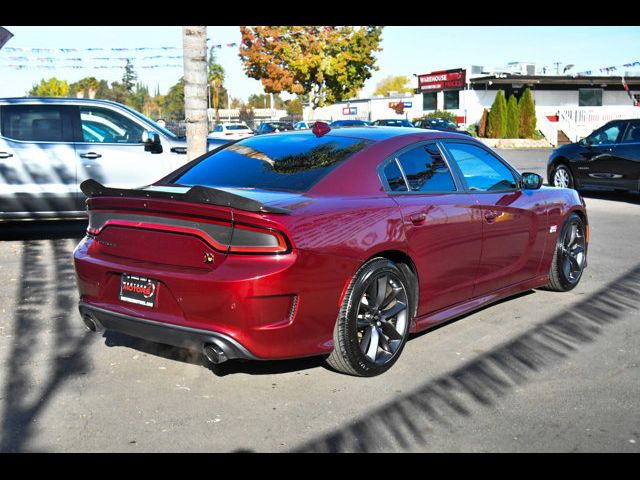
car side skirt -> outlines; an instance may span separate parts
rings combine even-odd
[[[548,283],[549,279],[548,274],[518,283],[479,297],[474,298],[444,309],[421,316],[416,318],[412,325],[410,332],[415,333],[425,330],[438,324],[477,310],[482,307],[489,305],[503,299],[531,289],[542,287]]]

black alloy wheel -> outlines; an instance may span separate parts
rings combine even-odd
[[[388,370],[397,360],[407,340],[411,319],[410,289],[405,275],[399,266],[386,258],[374,258],[362,266],[354,276],[346,292],[334,331],[334,350],[327,359],[330,366],[344,373],[360,376],[376,376]]]
[[[586,262],[586,251],[587,247],[586,232],[586,227],[583,220],[577,214],[572,213],[565,222],[557,240],[556,247],[549,275],[549,282],[546,288],[556,291],[567,291],[573,289],[580,281]]]

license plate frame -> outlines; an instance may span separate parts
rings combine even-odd
[[[152,279],[138,275],[127,274],[123,273],[120,279],[120,287],[119,300],[125,302],[131,303],[148,307],[155,308],[157,305],[158,290],[159,284],[158,280]]]

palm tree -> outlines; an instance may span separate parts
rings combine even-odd
[[[209,54],[209,58],[208,67],[209,71],[208,76],[209,84],[211,87],[212,105],[215,110],[215,121],[217,125],[220,119],[219,118],[220,91],[224,83],[225,77],[225,72],[223,67],[215,61],[214,47],[211,47]]]
[[[206,139],[208,131],[207,120],[207,97],[206,26],[183,26],[184,89],[185,118],[186,124],[187,150],[187,159],[190,161],[206,152]]]

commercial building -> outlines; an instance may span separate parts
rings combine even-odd
[[[372,121],[383,118],[406,118],[410,120],[421,117],[436,110],[446,110],[455,114],[460,125],[464,128],[479,121],[484,109],[490,109],[498,90],[503,90],[507,98],[512,94],[519,98],[527,87],[532,91],[536,107],[537,127],[553,145],[557,144],[560,138],[575,141],[610,120],[617,118],[640,118],[640,76],[631,72],[624,72],[620,75],[611,75],[617,68],[609,67],[607,75],[567,74],[552,74],[545,69],[538,69],[534,63],[513,62],[502,68],[475,66],[432,72],[416,76],[418,85],[412,93],[362,99],[353,99],[317,109],[314,113],[309,106],[305,106],[304,119],[316,118],[339,119],[355,118]]]

